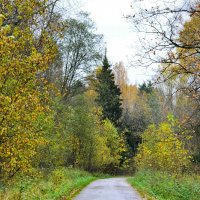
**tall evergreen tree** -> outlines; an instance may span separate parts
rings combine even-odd
[[[97,80],[96,91],[98,95],[97,96],[96,100],[98,104],[102,107],[103,111],[103,119],[108,118],[114,125],[119,126],[119,120],[122,114],[121,102],[121,98],[120,97],[121,93],[119,88],[116,84],[115,86],[114,75],[111,69],[107,58],[105,54],[105,57],[103,61],[103,65],[100,71],[96,74]]]
[[[153,85],[151,81],[146,82],[148,83],[144,82],[143,84],[139,85],[139,90],[141,93],[146,92],[147,94],[151,94],[152,93],[154,88],[153,89]]]

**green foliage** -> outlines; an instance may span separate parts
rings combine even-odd
[[[96,28],[94,22],[90,19],[89,14],[84,12],[80,12],[75,18],[70,18],[65,21],[66,27],[63,34],[64,37],[61,40],[61,51],[63,59],[64,71],[62,81],[61,92],[63,96],[68,97],[72,91],[71,92],[73,86],[76,82],[78,80],[86,74],[90,73],[93,66],[100,62],[102,58],[101,50],[102,46],[102,35],[96,33]]]
[[[163,115],[161,108],[161,103],[162,103],[159,95],[156,89],[154,89],[151,93],[147,95],[147,103],[149,107],[150,111],[150,113],[153,123],[158,124],[163,120]]]
[[[78,192],[92,181],[98,178],[103,178],[104,176],[99,174],[93,175],[87,172],[79,170],[63,168],[59,168],[47,173],[47,174],[41,171],[36,171],[37,175],[36,174],[32,177],[27,177],[22,174],[15,177],[12,183],[2,185],[0,188],[0,199],[15,200],[19,199],[28,200],[32,200],[41,199],[46,200],[55,199],[66,199],[64,198],[70,199]]]
[[[88,77],[87,83],[81,78],[90,72],[92,66],[97,64],[101,58],[101,48],[102,36],[95,33],[95,27],[87,13],[79,13],[78,18],[71,18],[62,22],[61,14],[53,12],[58,0],[0,0],[0,138],[0,179],[5,181],[9,178],[14,178],[10,183],[16,187],[3,188],[0,198],[13,199],[53,199],[64,198],[74,192],[76,188],[82,187],[94,179],[94,176],[84,172],[60,168],[61,167],[77,168],[95,172],[107,172],[114,173],[136,167],[132,163],[136,164],[139,169],[151,169],[178,174],[186,169],[190,164],[189,150],[193,152],[193,161],[197,166],[200,160],[199,147],[199,112],[194,118],[192,124],[193,141],[184,145],[189,137],[181,131],[173,115],[168,115],[168,122],[161,122],[168,109],[164,108],[159,91],[155,89],[150,81],[138,86],[127,85],[127,75],[123,64],[119,64],[116,81],[106,56],[104,58],[102,67],[97,69],[96,74]],[[197,41],[199,41],[198,26],[200,22],[199,12],[192,14],[190,21],[186,22],[178,40],[180,45],[176,52],[170,52],[166,61],[170,65],[163,65],[161,71],[172,80],[167,88],[169,96],[173,96],[174,86],[177,78],[183,84],[188,95],[181,93],[171,100],[170,109],[185,123],[189,124],[188,116],[199,108],[199,49]],[[35,173],[32,178],[26,176],[27,172],[31,172],[38,167],[46,171],[54,169],[47,179],[42,172],[38,178]],[[55,87],[59,90],[61,95],[55,93]],[[181,192],[187,196],[187,188]],[[21,177],[16,175],[21,172],[25,173]],[[172,180],[168,178],[171,189]],[[121,103],[124,95],[123,110]],[[179,191],[178,184],[173,186]],[[50,86],[49,81],[55,85]],[[177,196],[182,196],[171,191]],[[138,150],[137,156],[133,158]],[[148,127],[152,123],[156,124]]]
[[[139,91],[138,96],[139,94],[139,100],[142,100],[144,105],[145,103],[149,110],[150,118],[152,118],[153,123],[157,124],[162,121],[161,106],[161,102],[159,94],[156,88],[154,88],[152,83],[150,82],[152,81],[148,81],[147,83],[145,82],[141,85],[139,85]]]
[[[141,142],[141,135],[147,128],[151,123],[159,124],[162,120],[161,107],[161,102],[160,97],[156,89],[152,86],[151,82],[147,82],[149,83],[144,83],[137,88],[135,92],[136,94],[131,106],[123,111],[122,121],[120,127],[123,131],[124,129],[126,141],[130,148],[130,156],[132,156],[136,154],[138,146]],[[133,90],[132,93],[134,92]]]
[[[100,159],[99,161],[105,160],[107,162],[104,164],[104,168],[109,172],[112,173],[116,172],[114,171],[119,168],[120,161],[121,157],[121,152],[123,151],[123,147],[122,145],[124,144],[119,135],[116,129],[111,122],[107,119],[102,122],[101,129],[101,133],[99,134],[102,134],[104,138],[106,146],[108,149],[107,155],[106,156],[105,152],[101,152],[104,154],[100,155],[99,154]],[[104,159],[103,158],[104,156]]]
[[[119,87],[115,85],[114,78],[114,74],[113,74],[109,64],[106,55],[103,62],[103,67],[98,71],[96,76],[97,80],[96,87],[97,96],[96,101],[101,108],[102,106],[103,118],[104,119],[108,118],[113,124],[118,125],[119,125],[119,120],[122,114],[121,101],[120,97],[121,93]]]
[[[116,129],[108,119],[103,121],[100,120],[101,114],[97,114],[98,108],[95,107],[95,103],[89,93],[82,95],[78,95],[74,97],[72,102],[68,105],[63,104],[59,101],[57,106],[58,111],[56,116],[55,116],[57,123],[53,129],[53,132],[46,135],[46,138],[49,142],[45,148],[41,148],[37,159],[40,167],[45,167],[71,166],[91,171],[102,171],[107,170],[112,171],[112,169],[119,167],[120,155],[120,151],[122,150],[122,146],[123,142],[120,137]]]
[[[190,158],[188,150],[185,149],[183,143],[180,139],[180,135],[184,133],[179,132],[178,134],[174,132],[175,120],[169,115],[169,122],[162,122],[157,128],[155,125],[151,125],[142,135],[142,144],[139,145],[138,152],[135,159],[137,167],[140,169],[152,169],[171,172],[175,173],[176,172],[180,172],[189,166],[190,162]]]
[[[170,175],[166,173],[144,170],[146,171],[141,171],[137,172],[135,176],[133,178],[129,178],[128,181],[131,185],[135,187],[142,195],[148,199],[169,200],[198,200],[200,195],[200,176],[194,175],[185,175],[181,174],[179,177]]]
[[[141,93],[144,92],[150,94],[148,93],[152,93],[154,88],[153,87],[151,81],[148,81],[148,83],[144,82],[143,84],[139,85],[139,90]]]

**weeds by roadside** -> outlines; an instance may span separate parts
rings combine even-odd
[[[0,199],[2,200],[6,199],[7,200],[40,200],[38,199],[45,200],[54,200],[58,199],[69,200],[83,188],[87,185],[94,180],[98,178],[102,178],[105,176],[102,174],[96,174],[94,175],[87,172],[81,170],[64,168],[59,168],[47,173],[39,171],[37,172],[37,176],[29,177],[31,176],[18,175],[15,179],[10,182],[6,184],[1,184],[0,191]]]
[[[200,176],[194,175],[176,175],[176,176],[165,173],[160,172],[148,171],[138,171],[134,177],[128,178],[128,182],[133,186],[144,196],[149,200],[155,199],[164,200],[199,200],[200,194]]]

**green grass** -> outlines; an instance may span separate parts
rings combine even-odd
[[[144,198],[145,197],[151,200],[155,199],[162,200],[199,200],[200,198],[200,176],[194,175],[188,175],[172,176],[168,174],[159,172],[145,171],[141,171],[137,173],[134,177],[128,178],[128,182],[138,190]]]
[[[30,176],[18,176],[8,184],[1,185],[0,190],[0,199],[3,200],[55,200],[59,199],[68,200],[72,199],[79,191],[95,179],[105,177],[101,174],[97,174],[93,175],[87,172],[75,169],[60,168],[46,174],[37,171],[37,176],[30,177]]]

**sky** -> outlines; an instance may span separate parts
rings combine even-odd
[[[111,63],[114,64],[122,60],[127,68],[128,66],[128,74],[130,84],[136,84],[134,83],[140,84],[147,80],[151,79],[152,71],[142,68],[136,68],[130,65],[130,61],[134,54],[137,50],[137,34],[133,30],[130,23],[127,22],[124,16],[131,13],[131,6],[132,0],[83,0],[82,5],[82,9],[89,12],[92,19],[96,24],[99,33],[104,35],[104,41],[106,42],[107,50],[108,57]]]

